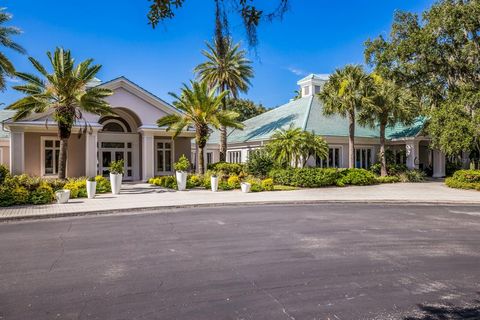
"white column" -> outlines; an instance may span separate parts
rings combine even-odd
[[[10,172],[15,175],[23,174],[25,169],[24,165],[25,155],[24,136],[24,132],[11,131],[10,134]]]
[[[142,181],[146,181],[155,175],[154,152],[154,138],[153,133],[143,132],[142,135]]]
[[[406,142],[406,152],[407,158],[406,165],[407,163],[407,168],[411,170],[416,169],[418,169],[419,153],[419,141],[413,140],[409,140],[407,141]]]
[[[98,156],[97,151],[98,135],[98,131],[95,127],[92,132],[86,133],[85,148],[86,152],[85,153],[85,175],[88,177],[92,177],[97,175],[97,168]]]
[[[444,153],[439,150],[433,150],[433,176],[434,178],[438,178],[445,177],[446,173],[446,158]]]

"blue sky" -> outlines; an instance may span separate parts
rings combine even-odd
[[[177,92],[182,83],[193,78],[192,69],[204,59],[200,52],[204,47],[204,42],[212,38],[213,28],[213,0],[187,0],[184,8],[180,9],[176,17],[153,30],[147,23],[146,14],[150,3],[146,0],[89,0],[59,1],[5,0],[2,4],[15,16],[11,24],[20,27],[25,33],[15,39],[28,50],[28,54],[47,64],[45,52],[59,46],[70,49],[78,61],[92,57],[98,63],[104,65],[98,77],[104,81],[123,75],[166,100],[172,101],[167,92]],[[282,21],[262,24],[259,30],[260,43],[256,55],[252,52],[249,57],[254,61],[255,77],[252,81],[252,87],[246,97],[271,108],[288,102],[297,88],[296,81],[308,73],[330,73],[337,68],[349,63],[363,63],[363,44],[366,39],[388,33],[394,12],[399,9],[417,12],[423,11],[432,4],[433,0],[418,0],[412,1],[396,0],[331,1],[321,0],[291,0],[291,8]],[[26,57],[7,52],[19,71],[33,71]],[[238,20],[234,19],[231,25],[232,35],[236,41],[244,41],[244,32]],[[1,94],[0,102],[8,104],[20,96],[9,90]]]

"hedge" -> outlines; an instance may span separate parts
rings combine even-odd
[[[453,188],[466,189],[472,189],[480,191],[480,170],[459,170],[454,173],[452,177],[446,179],[445,184],[449,187]]]

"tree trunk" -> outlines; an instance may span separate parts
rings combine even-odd
[[[62,180],[66,178],[66,168],[67,160],[68,146],[68,142],[69,138],[61,138],[60,141],[60,148],[58,166],[59,166],[58,171],[58,178]]]
[[[381,171],[381,175],[382,177],[387,176],[386,153],[385,155],[385,129],[386,125],[383,123],[381,123],[380,126],[380,143]]]
[[[198,171],[200,175],[204,175],[205,171],[204,162],[204,147],[200,147],[199,145],[199,153],[198,155],[199,167]]]
[[[355,111],[353,111],[349,113],[349,168],[355,168],[355,145],[354,141],[355,133]]]
[[[62,180],[66,178],[66,167],[67,163],[68,145],[69,140],[71,133],[71,128],[69,125],[63,124],[58,124],[58,133],[60,141],[60,147],[58,167],[57,169],[58,171],[58,178]]]
[[[227,128],[226,126],[222,126],[220,130],[220,151],[219,160],[223,162],[227,161],[226,160],[227,148]],[[222,110],[226,111],[227,107],[227,101],[225,96],[222,101]],[[226,90],[225,85],[226,84],[222,84],[221,88],[222,92]]]

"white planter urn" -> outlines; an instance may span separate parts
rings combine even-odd
[[[97,182],[95,181],[91,181],[87,180],[86,183],[87,195],[89,199],[91,199],[95,197],[96,193],[96,188]]]
[[[55,194],[57,201],[58,204],[62,204],[67,203],[70,197],[70,190],[64,189],[63,190],[59,190],[55,192]]]
[[[217,192],[218,190],[218,177],[216,176],[211,176],[211,188],[212,192]]]
[[[120,193],[121,186],[122,182],[123,174],[116,174],[110,173],[110,180],[112,193],[115,194],[115,195]]]
[[[184,191],[186,190],[187,174],[188,176],[187,172],[183,171],[176,171],[176,175],[177,187],[179,191]]]
[[[251,184],[246,182],[242,182],[241,185],[241,189],[243,193],[249,193],[251,188]]]

